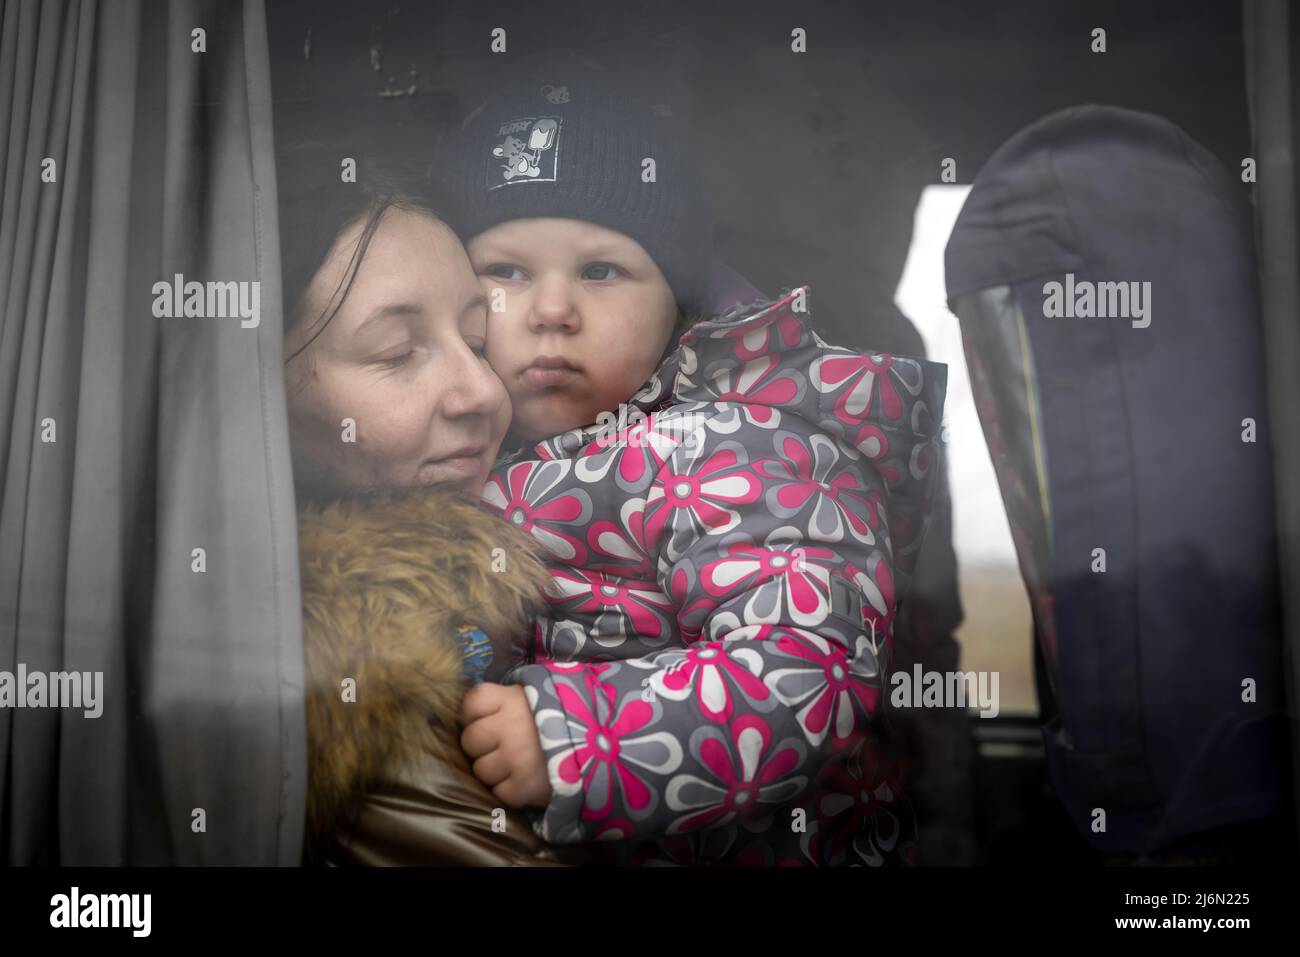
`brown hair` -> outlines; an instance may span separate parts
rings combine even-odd
[[[299,287],[285,300],[293,302],[285,329],[286,335],[300,325],[306,317],[311,282],[327,258],[339,236],[364,219],[364,226],[353,249],[345,272],[317,318],[318,326],[309,338],[283,361],[286,365],[303,352],[319,337],[341,309],[351,289],[371,241],[385,213],[390,209],[424,213],[436,219],[442,220],[432,208],[413,194],[395,189],[363,190],[363,199],[348,210],[334,231],[324,255],[310,267],[309,273],[299,279]]]

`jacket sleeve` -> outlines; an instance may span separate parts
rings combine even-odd
[[[401,763],[371,785],[360,808],[339,830],[325,857],[327,863],[356,866],[557,866],[599,862],[579,854],[580,848],[569,846],[552,847],[539,839],[526,815],[501,805],[473,774],[453,731],[441,729],[427,738],[426,746],[407,750]]]
[[[643,543],[656,564],[659,585],[672,600],[685,646],[638,659],[595,663],[548,662],[523,666],[516,673],[534,710],[554,796],[535,826],[542,837],[560,843],[605,839],[648,839],[738,823],[754,828],[787,825],[770,815],[806,791],[827,758],[859,741],[879,709],[895,607],[892,551],[888,523],[888,484],[867,456],[801,416],[753,419],[744,405],[717,406],[669,457],[646,495]]]

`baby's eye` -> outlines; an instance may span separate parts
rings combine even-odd
[[[525,278],[523,270],[512,264],[501,263],[492,265],[483,270],[482,274],[494,278],[506,280],[521,280]]]
[[[583,278],[598,281],[614,279],[622,275],[622,271],[616,266],[610,263],[599,262],[601,263],[591,263],[584,269]]]

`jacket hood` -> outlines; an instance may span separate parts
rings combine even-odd
[[[468,624],[483,630],[492,641],[497,663],[506,666],[513,649],[526,641],[547,577],[530,540],[476,504],[446,491],[415,489],[377,496],[359,497],[301,510],[298,523],[305,667],[309,778],[307,829],[309,854],[353,814],[368,788],[419,749],[442,748],[449,734],[458,740],[460,702],[466,687],[461,647],[453,636],[459,626]]]
[[[676,401],[743,402],[799,415],[822,424],[875,459],[876,446],[859,442],[859,430],[867,426],[884,427],[907,441],[908,458],[916,445],[924,447],[938,435],[946,391],[947,366],[927,359],[880,352],[857,352],[824,342],[811,324],[811,288],[803,285],[772,299],[736,306],[719,317],[698,322],[684,334],[675,361],[665,365]],[[797,376],[781,389],[763,389],[764,381],[780,366],[793,366],[808,377],[804,383]],[[850,380],[853,387],[829,405],[820,398]],[[816,349],[800,349],[810,342]]]
[[[773,299],[736,307],[720,317],[697,323],[682,338],[670,384],[675,402],[745,403],[748,417],[761,424],[764,412],[799,415],[862,453],[880,473],[886,483],[889,530],[897,564],[899,602],[909,590],[920,548],[931,520],[931,508],[942,471],[940,437],[947,383],[947,365],[925,359],[881,352],[858,352],[824,342],[811,324],[811,287],[799,286]]]

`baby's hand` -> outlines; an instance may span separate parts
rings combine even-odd
[[[546,806],[551,799],[551,789],[544,756],[532,712],[521,686],[485,682],[470,689],[465,695],[462,706],[462,747],[473,762],[473,773],[497,798],[509,807]]]

